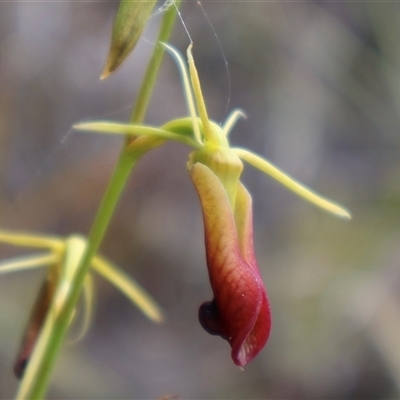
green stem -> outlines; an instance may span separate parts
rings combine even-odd
[[[136,124],[141,123],[144,121],[145,116],[157,76],[163,57],[165,49],[159,44],[160,42],[164,43],[168,41],[170,35],[176,18],[177,10],[182,0],[175,0],[175,7],[173,4],[166,12],[164,16],[162,25],[160,28],[159,34],[156,45],[149,63],[150,68],[147,69],[139,91],[138,100],[131,116],[131,122]]]
[[[98,250],[118,201],[132,170],[139,158],[143,155],[145,151],[134,153],[130,150],[127,142],[123,149],[119,160],[99,208],[88,237],[88,244],[75,277],[73,288],[65,302],[65,305],[57,317],[38,366],[36,377],[29,395],[29,399],[42,399],[48,389],[49,379],[69,325],[73,312],[80,297],[84,281],[90,267],[93,257]],[[131,121],[135,123],[143,122],[154,86],[161,63],[164,51],[163,47],[158,45],[154,50],[139,92],[137,103],[132,114]],[[172,30],[176,16],[176,9],[172,6],[164,15],[159,34],[158,41],[167,42]],[[180,0],[175,2],[179,6]]]
[[[93,257],[99,247],[118,200],[124,188],[131,171],[137,160],[132,155],[125,151],[121,155],[108,188],[104,196],[93,224],[89,237],[88,245],[76,273],[73,284],[73,288],[65,302],[65,304],[54,322],[41,362],[38,367],[36,378],[33,384],[30,399],[42,399],[46,392],[52,370],[58,355],[70,321],[73,312],[80,297],[84,280],[89,269]]]

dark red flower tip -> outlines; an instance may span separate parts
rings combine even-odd
[[[207,264],[212,288],[214,295],[214,300],[203,304],[199,310],[199,319],[202,326],[208,333],[220,336],[228,341],[232,348],[232,359],[236,365],[243,366],[253,359],[261,350],[267,341],[271,330],[271,314],[268,298],[258,268],[254,252],[251,201],[251,197],[244,187],[240,183],[237,190],[235,210],[233,211],[224,188],[216,175],[205,165],[198,163],[192,167],[190,174],[199,196],[202,207],[205,230],[205,237]]]

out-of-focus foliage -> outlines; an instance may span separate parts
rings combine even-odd
[[[396,3],[238,2],[207,2],[203,4],[221,43],[230,70],[228,76],[221,51],[206,18],[196,2],[186,2],[181,13],[194,41],[194,53],[211,118],[222,122],[227,108],[241,107],[249,116],[232,131],[231,143],[252,148],[321,193],[347,206],[354,213],[352,222],[339,221],[306,204],[257,172],[247,170],[243,178],[254,199],[256,249],[262,273],[270,295],[274,320],[272,336],[265,350],[242,372],[231,364],[228,345],[204,333],[197,320],[197,307],[211,295],[206,271],[200,206],[185,170],[188,149],[172,143],[149,154],[141,161],[125,193],[101,251],[132,274],[164,307],[168,319],[161,328],[150,323],[113,289],[99,281],[96,321],[84,342],[66,348],[59,363],[50,397],[57,398],[153,398],[176,394],[184,398],[248,399],[253,398],[396,398],[400,396],[400,184],[400,9]],[[6,228],[62,234],[87,231],[118,156],[119,140],[70,132],[70,125],[86,118],[127,120],[155,36],[158,16],[152,19],[129,62],[107,82],[98,80],[106,55],[116,3],[17,3],[0,3],[0,225]],[[31,304],[42,277],[33,272],[0,278],[0,398],[11,398],[17,384],[11,369]],[[147,121],[156,124],[186,113],[176,66],[167,57]],[[182,27],[178,25],[172,42],[184,50],[189,42]],[[0,247],[0,258],[15,254],[15,249]]]

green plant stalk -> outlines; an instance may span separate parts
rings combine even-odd
[[[114,172],[99,208],[88,237],[88,244],[84,255],[73,281],[73,287],[61,311],[56,320],[40,364],[37,371],[37,377],[33,383],[29,398],[37,400],[43,398],[47,390],[51,373],[60,350],[72,315],[81,294],[85,277],[89,270],[92,259],[98,250],[116,206],[128,179],[136,163],[143,153],[131,153],[126,142]],[[164,53],[164,47],[157,45],[154,50],[139,92],[137,103],[132,114],[131,121],[135,123],[143,122],[154,86]],[[158,42],[167,42],[172,31],[177,11],[172,7],[165,12],[158,36]],[[180,0],[175,3],[179,7]]]
[[[148,65],[152,68],[147,68],[141,87],[140,86],[138,97],[139,101],[137,102],[130,119],[132,123],[139,124],[144,121],[145,116],[158,73],[163,57],[165,50],[164,46],[160,45],[160,42],[164,43],[168,41],[174,25],[178,8],[182,0],[174,0],[175,6],[173,4],[166,12],[160,30],[157,42]]]
[[[112,178],[101,203],[90,233],[87,247],[72,283],[72,289],[62,309],[55,320],[42,358],[37,370],[36,378],[29,396],[30,399],[42,399],[45,395],[48,386],[51,373],[60,350],[71,319],[72,314],[81,295],[84,280],[89,269],[91,261],[100,244],[119,198],[121,194],[132,169],[138,159],[133,158],[128,152],[123,151],[117,165]]]

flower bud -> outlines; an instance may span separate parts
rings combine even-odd
[[[137,43],[150,16],[156,2],[155,0],[121,0],[114,23],[111,42],[111,46],[107,61],[103,71],[101,75],[101,79],[108,77],[111,73],[117,69],[133,50]]]

